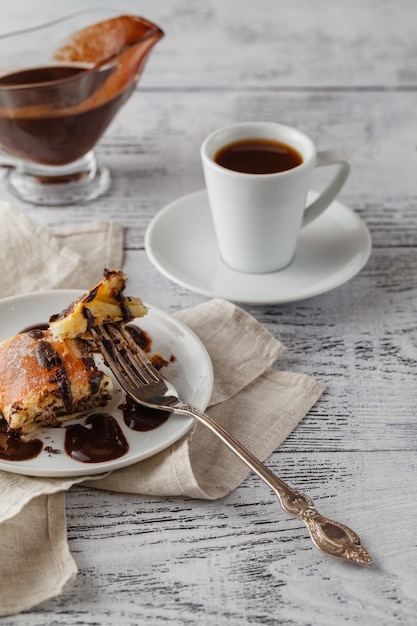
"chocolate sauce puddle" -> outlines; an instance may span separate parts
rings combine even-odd
[[[131,398],[128,395],[124,404],[120,406],[125,424],[132,430],[137,431],[144,432],[156,429],[166,422],[171,414],[172,412],[149,408],[138,404]]]
[[[43,445],[42,441],[35,439],[26,441],[21,439],[19,435],[7,429],[7,425],[4,420],[4,425],[0,423],[0,460],[13,461],[13,462],[30,460],[37,457],[40,453],[42,451]]]
[[[67,427],[65,438],[65,452],[72,458],[77,461],[85,463],[97,463],[109,461],[117,459],[123,456],[129,449],[129,445],[120,428],[116,420],[111,416],[103,413],[95,413],[87,417],[85,424],[91,425],[91,429],[81,424],[75,424]]]
[[[151,348],[152,340],[148,333],[137,326],[133,324],[128,324],[124,327],[129,333],[131,337],[138,347],[147,353],[150,352]]]

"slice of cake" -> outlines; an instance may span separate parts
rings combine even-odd
[[[104,279],[88,292],[70,304],[68,308],[57,315],[50,317],[49,329],[54,337],[59,340],[77,337],[89,338],[89,330],[94,326],[99,326],[107,323],[122,322],[127,323],[133,318],[145,316],[147,309],[139,298],[125,296],[124,291],[127,278],[123,272],[114,270],[105,270]]]
[[[127,323],[133,318],[145,315],[147,310],[140,299],[124,296],[124,289],[127,278],[122,271],[106,270],[102,281],[88,292],[70,304],[62,313],[52,316],[47,330],[36,329],[13,336],[0,343],[0,411],[10,428],[24,434],[30,434],[41,426],[56,426],[80,413],[106,404],[111,397],[112,381],[108,376],[97,368],[93,355],[93,343],[84,340],[89,338],[89,330],[94,326],[117,322]]]
[[[9,427],[24,435],[31,433],[41,426],[55,426],[81,412],[106,404],[111,397],[112,381],[108,376],[97,368],[86,342],[76,339],[55,340],[50,331],[36,329],[10,337],[0,343],[0,410]]]

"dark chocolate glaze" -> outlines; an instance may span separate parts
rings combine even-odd
[[[82,300],[82,301],[87,303],[92,301],[95,299],[98,289],[99,284],[96,287],[90,290],[91,291],[87,293]]]
[[[82,307],[82,313],[84,318],[86,319],[87,323],[86,331],[89,331],[94,325],[95,321],[95,317],[92,313],[90,309],[87,307]]]
[[[86,419],[85,426],[81,424],[75,424],[67,427],[65,439],[65,451],[72,458],[77,461],[85,463],[94,463],[110,461],[121,457],[128,451],[129,446],[116,420],[111,416],[107,414],[96,413],[91,415]],[[87,428],[86,425],[91,425],[91,428]]]
[[[71,414],[73,403],[73,399],[71,387],[65,367],[59,355],[50,343],[44,340],[40,339],[35,348],[35,355],[39,366],[49,371],[56,368],[49,380],[56,384],[64,403],[67,412]],[[37,328],[34,333],[38,333]]]
[[[64,403],[66,411],[69,415],[73,409],[73,399],[71,387],[65,367],[61,364],[56,370],[52,376],[51,375],[50,381],[56,383],[58,389],[60,393]]]
[[[29,460],[38,456],[43,447],[42,441],[35,439],[28,441],[26,441],[20,438],[20,432],[9,429],[7,424],[4,418],[0,417],[0,459],[7,461],[11,461],[15,462]]]
[[[61,358],[51,344],[44,340],[40,340],[35,347],[35,354],[38,364],[43,368],[49,370],[57,366],[62,365]]]
[[[149,431],[157,428],[167,421],[172,412],[149,408],[138,404],[134,400],[127,396],[124,404],[120,407],[122,411],[125,424],[132,430],[137,431]]]
[[[43,337],[42,332],[48,329],[48,323],[41,323],[39,324],[35,324],[27,327],[20,331],[20,333],[25,333],[25,332],[29,333],[31,337],[35,339]]]
[[[132,314],[128,307],[124,302],[120,302],[120,308],[122,316],[122,321],[125,323],[130,322],[132,318]]]
[[[90,377],[89,382],[91,393],[94,395],[98,393],[100,389],[101,383],[104,375],[103,372],[99,371],[100,370],[95,370],[93,374]]]
[[[93,396],[99,392],[104,373],[96,368],[95,362],[92,356],[86,356],[82,359],[85,365],[92,373],[89,380],[90,389]]]
[[[127,325],[126,328],[136,345],[140,348],[145,352],[150,352],[152,341],[151,337],[143,330],[137,326],[132,324],[133,325]]]

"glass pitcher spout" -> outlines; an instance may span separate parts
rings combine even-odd
[[[73,34],[65,44],[55,52],[54,60],[61,63],[68,63],[80,65],[86,67],[86,71],[92,74],[93,80],[98,86],[93,98],[89,105],[98,103],[114,96],[138,81],[148,56],[155,43],[164,36],[163,31],[155,24],[141,17],[129,15],[121,15],[111,19],[93,24]]]

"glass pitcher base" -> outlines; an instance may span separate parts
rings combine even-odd
[[[94,153],[90,152],[74,163],[63,166],[46,166],[24,162],[20,162],[17,167],[9,170],[5,178],[8,191],[19,199],[32,204],[47,206],[62,206],[83,203],[94,199],[106,193],[110,186],[110,174],[108,168],[98,165]]]

